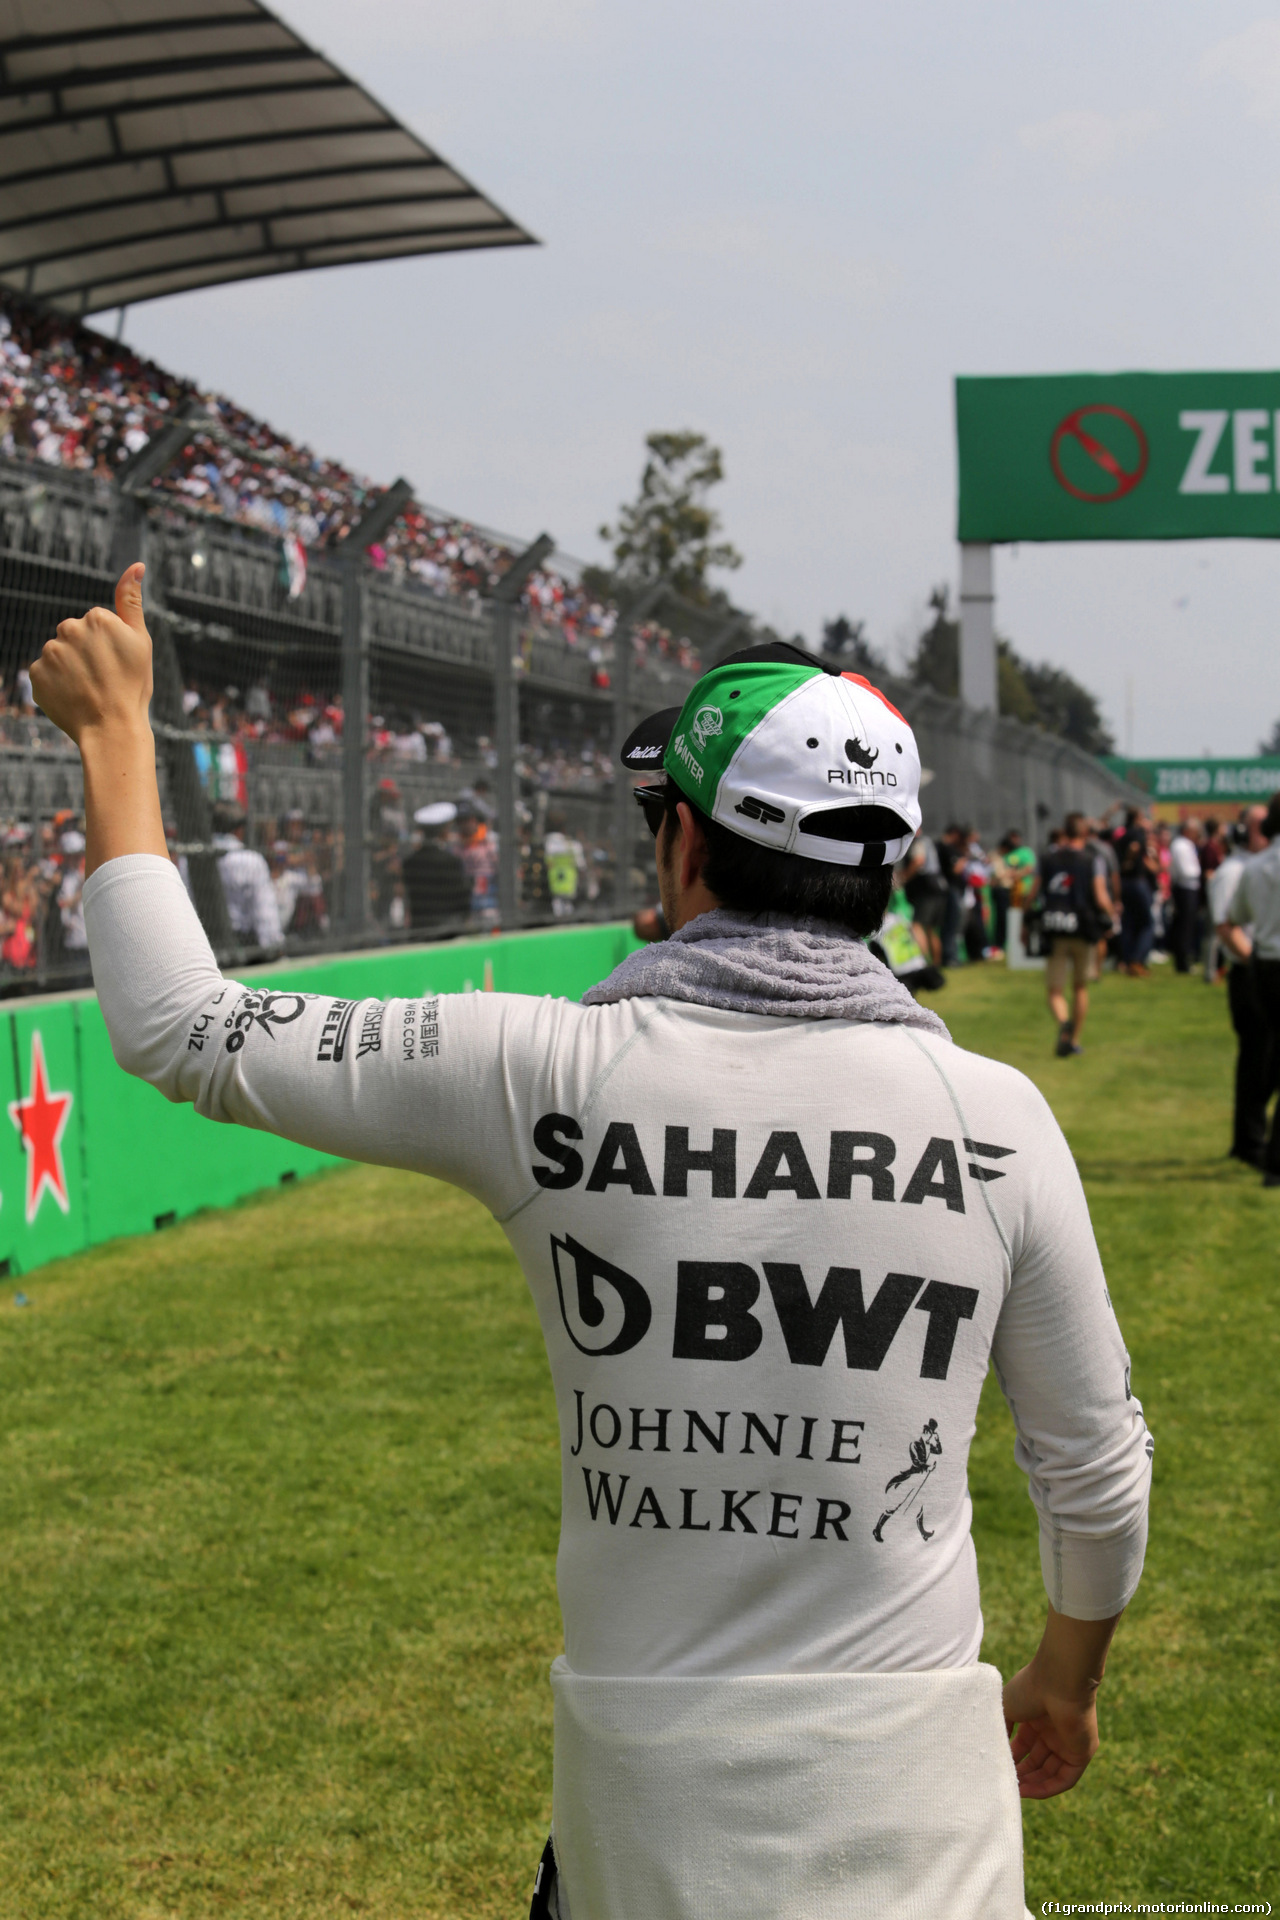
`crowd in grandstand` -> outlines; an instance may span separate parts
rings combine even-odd
[[[440,720],[401,714],[373,716],[370,724],[372,919],[391,935],[444,927],[483,930],[496,923],[497,845],[490,779],[497,755],[485,734],[458,740]],[[202,786],[213,808],[250,808],[252,756],[259,747],[292,747],[308,765],[338,768],[343,728],[342,698],[331,690],[301,688],[278,700],[262,679],[247,688],[191,681],[182,701]],[[84,946],[78,899],[84,873],[79,818],[65,809],[43,822],[19,816],[0,823],[3,881],[0,891],[0,982],[34,981],[83,966]],[[557,795],[603,799],[613,778],[608,756],[594,737],[575,743],[520,747],[520,888],[526,911],[556,916],[597,910],[611,865],[604,842],[566,832],[555,808]],[[256,810],[246,824],[248,848],[260,856],[273,893],[281,940],[296,947],[326,936],[337,916],[341,860],[335,787],[317,819],[294,807],[271,817]],[[444,852],[457,857],[466,876],[464,902],[445,913],[409,885],[414,859],[428,835],[408,796],[416,772],[434,769],[433,789],[451,792],[449,825],[430,836]],[[72,757],[64,738],[35,708],[26,668],[0,687],[0,745]],[[170,839],[182,838],[170,820]]]
[[[305,552],[336,547],[381,491],[368,480],[288,439],[219,394],[205,393],[112,340],[61,316],[34,309],[6,292],[0,295],[0,452],[109,478],[180,410],[197,404],[216,426],[194,432],[184,451],[155,485],[193,509],[266,531],[286,542],[290,577],[299,588],[305,579]],[[474,600],[513,559],[512,544],[471,524],[413,502],[369,555],[375,567],[415,581],[436,595]],[[617,625],[617,609],[550,563],[529,577],[524,603],[542,625],[557,630],[567,646],[591,651],[600,684],[608,685],[605,655]],[[654,652],[696,672],[697,657],[689,643],[651,622],[637,639],[641,658]]]

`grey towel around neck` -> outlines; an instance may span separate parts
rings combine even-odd
[[[944,1023],[932,1012],[923,1008],[857,936],[829,922],[774,913],[748,914],[721,908],[698,916],[666,939],[629,955],[607,979],[583,994],[583,1005],[603,1005],[634,997],[660,997],[739,1012],[809,1019],[842,1019],[906,1025],[950,1039]]]

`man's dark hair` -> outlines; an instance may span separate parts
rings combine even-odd
[[[1084,838],[1087,831],[1087,818],[1082,812],[1074,811],[1066,816],[1063,830],[1065,838],[1069,840],[1074,840]]]
[[[1280,791],[1272,796],[1261,831],[1270,839],[1280,838]]]
[[[247,826],[247,816],[244,808],[232,801],[217,801],[212,809],[212,822],[214,831],[223,834],[242,834]]]
[[[708,858],[702,876],[705,885],[725,906],[746,913],[772,912],[825,920],[866,938],[881,926],[893,888],[893,866],[863,868],[832,864],[769,848],[747,839],[706,816],[669,777],[664,790],[666,812],[664,832],[683,799],[707,840]]]

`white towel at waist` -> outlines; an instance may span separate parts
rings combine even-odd
[[[705,1678],[619,1678],[577,1675],[561,1657],[552,1668],[555,1709],[553,1829],[565,1909],[573,1920],[941,1920],[1025,1920],[1019,1795],[1002,1717],[1000,1675],[989,1665],[916,1673],[787,1674]]]

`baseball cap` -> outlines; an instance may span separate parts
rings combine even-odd
[[[633,771],[663,771],[708,817],[755,843],[832,864],[875,867],[892,865],[904,855],[921,824],[919,755],[912,730],[900,712],[863,676],[828,665],[784,642],[772,642],[738,651],[700,677],[683,704],[652,715],[633,730],[622,750],[622,764]]]
[[[414,812],[413,818],[415,823],[427,827],[436,827],[450,823],[457,818],[459,809],[455,803],[448,801],[439,801],[425,805]]]

